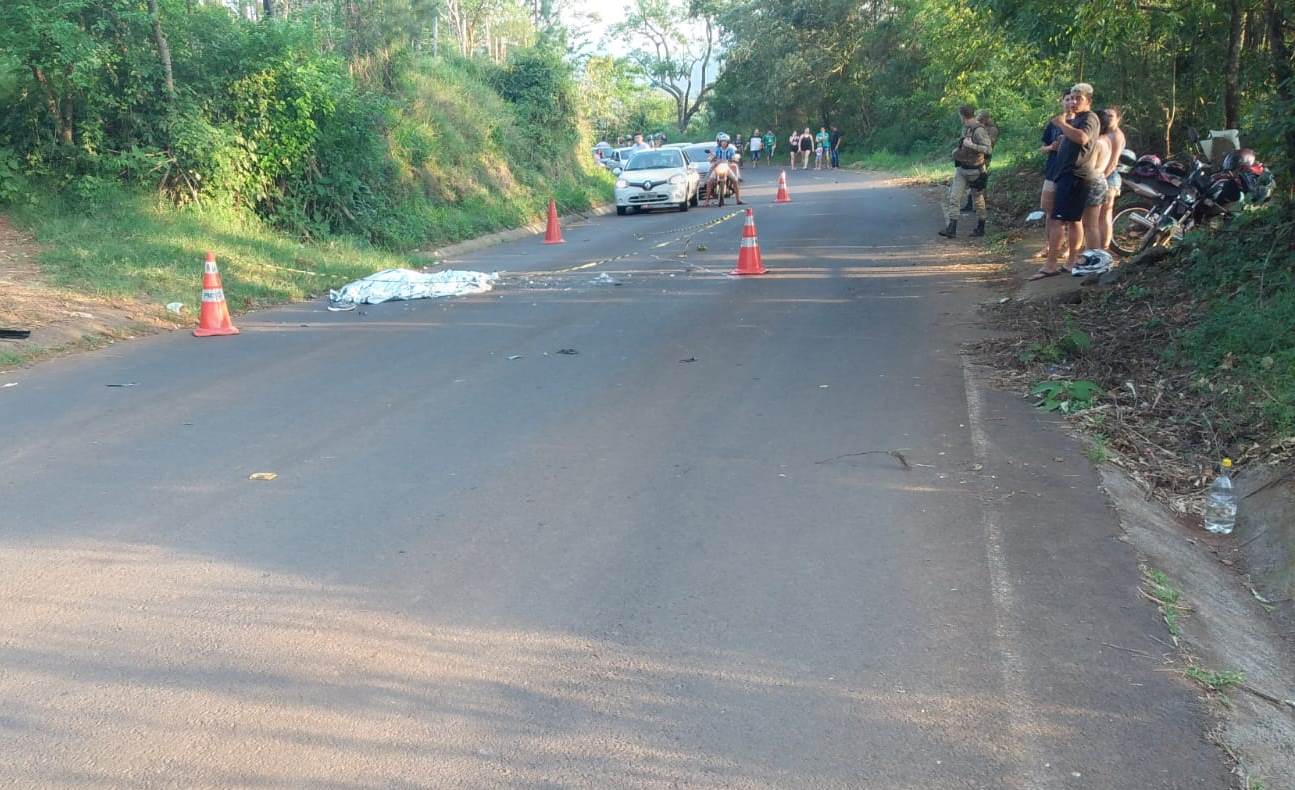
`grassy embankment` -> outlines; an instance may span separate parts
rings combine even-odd
[[[4,209],[18,225],[33,235],[41,248],[39,263],[54,285],[105,297],[138,299],[158,305],[177,300],[196,306],[202,257],[207,249],[216,252],[228,301],[236,311],[307,297],[386,267],[415,265],[408,249],[385,249],[358,238],[303,239],[281,232],[246,209],[205,206],[178,207],[158,194],[119,183],[100,184],[95,190],[47,189],[33,178],[31,191]],[[393,168],[410,197],[404,210],[404,238],[417,239],[424,249],[524,224],[541,217],[551,195],[564,211],[584,209],[608,199],[611,184],[606,174],[579,160],[577,151],[554,152],[547,162],[517,154],[532,143],[526,125],[482,76],[450,63],[427,63],[406,76],[405,97],[386,138]]]
[[[1191,491],[1191,477],[1203,478],[1221,455],[1229,454],[1242,461],[1295,451],[1295,242],[1295,226],[1288,203],[1248,211],[1225,229],[1193,233],[1167,260],[1133,269],[1114,287],[1084,292],[1080,304],[1042,303],[1015,310],[1012,323],[1024,332],[1015,363],[1039,378],[1054,377],[1095,381],[1104,392],[1086,423],[1101,444],[1140,462],[1146,480],[1180,492]],[[1002,242],[1018,235],[1024,215],[1037,206],[1040,179],[1037,155],[1024,143],[996,154],[990,182],[991,238]],[[928,184],[947,182],[950,170],[945,157],[924,153],[904,155],[875,151],[845,157],[853,166],[890,172]]]

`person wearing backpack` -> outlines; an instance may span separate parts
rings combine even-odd
[[[958,213],[964,197],[973,183],[978,182],[985,172],[984,168],[986,157],[992,153],[992,144],[988,132],[975,120],[975,108],[964,104],[959,110],[963,126],[962,139],[953,151],[954,173],[945,210],[946,226],[944,230],[939,231],[939,235],[949,238],[956,238]],[[975,190],[973,196],[978,219],[977,225],[970,236],[984,236],[987,211],[983,193]]]

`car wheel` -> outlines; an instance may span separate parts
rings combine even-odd
[[[699,189],[693,193],[690,204],[694,207],[699,206],[700,200],[700,189]]]
[[[690,207],[690,202],[687,198],[678,205],[678,210],[681,212],[687,212]]]
[[[616,208],[618,216],[625,216],[627,213],[627,206],[617,206]]]

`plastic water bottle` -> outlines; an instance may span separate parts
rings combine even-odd
[[[1204,510],[1204,525],[1209,532],[1217,534],[1230,534],[1234,529],[1237,510],[1237,500],[1230,474],[1232,459],[1224,458],[1221,464],[1221,471],[1211,484],[1206,499]]]

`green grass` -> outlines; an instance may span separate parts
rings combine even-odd
[[[926,182],[936,182],[950,177],[951,169],[948,156],[938,157],[930,152],[918,152],[907,154],[897,154],[886,150],[864,151],[852,151],[846,150],[841,157],[842,167],[854,167],[862,169],[888,172],[902,177],[911,178]]]
[[[1201,317],[1180,336],[1170,355],[1198,370],[1212,392],[1219,393],[1228,429],[1238,428],[1247,435],[1274,440],[1295,433],[1295,333],[1290,330],[1295,324],[1295,220],[1290,219],[1292,207],[1288,204],[1245,213],[1229,227],[1215,234],[1197,234],[1187,241],[1181,254],[1183,276],[1197,301],[1192,307]]]
[[[1163,619],[1170,634],[1176,638],[1181,634],[1180,614],[1189,608],[1181,603],[1181,594],[1173,585],[1170,579],[1162,572],[1156,569],[1143,568],[1146,594],[1157,603]]]
[[[202,264],[206,250],[214,251],[220,268],[227,301],[237,310],[307,298],[383,268],[413,265],[409,257],[380,251],[363,244],[341,240],[303,244],[270,229],[256,219],[234,213],[177,209],[152,196],[124,191],[109,203],[94,206],[42,197],[12,210],[15,219],[34,234],[41,247],[40,265],[57,285],[100,296],[137,298],[160,304],[180,300],[196,311],[200,295]]]
[[[1244,683],[1245,678],[1244,673],[1233,671],[1222,671],[1208,670],[1194,663],[1186,667],[1184,674],[1190,679],[1196,682],[1208,691],[1215,693],[1220,693]]]
[[[1094,434],[1089,437],[1089,443],[1086,449],[1086,454],[1089,460],[1095,464],[1100,464],[1108,461],[1110,457],[1110,453],[1108,445],[1108,438],[1102,434]]]

